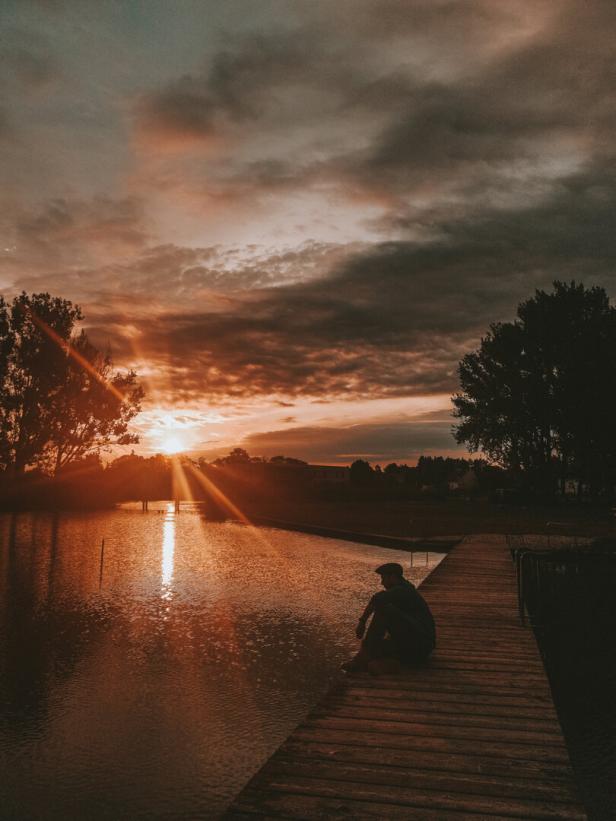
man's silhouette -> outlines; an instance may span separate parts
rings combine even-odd
[[[342,667],[349,672],[369,671],[374,673],[395,671],[405,664],[416,664],[426,660],[435,647],[436,635],[434,620],[428,605],[412,583],[404,578],[402,565],[395,563],[386,563],[376,569],[384,589],[372,597],[359,620],[356,630],[357,638],[363,639],[360,652]],[[372,619],[366,631],[366,625],[371,615]]]

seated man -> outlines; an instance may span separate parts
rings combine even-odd
[[[361,650],[352,660],[343,665],[343,669],[352,672],[368,670],[375,673],[397,671],[402,664],[415,664],[426,660],[435,647],[436,637],[434,620],[428,605],[412,583],[403,577],[403,567],[397,563],[387,563],[377,568],[384,590],[373,595],[358,622],[356,634],[359,639],[363,638]],[[366,624],[371,615],[372,619],[366,632]]]

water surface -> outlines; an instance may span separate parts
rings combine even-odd
[[[401,561],[411,579],[418,583],[441,557],[436,554],[411,554],[302,534],[206,521],[195,508],[175,514],[171,504],[145,514],[135,509],[55,516],[50,514],[0,515],[0,696],[3,705],[0,730],[2,816],[18,821],[68,819],[215,819],[254,772],[292,730],[338,674],[339,665],[358,645],[353,633],[358,614],[379,582],[372,569],[384,561]]]

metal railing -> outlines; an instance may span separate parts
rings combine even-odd
[[[558,547],[543,544],[535,537],[507,537],[511,555],[516,571],[519,617],[523,625],[540,626],[548,623],[574,621],[581,608],[608,606],[616,589],[616,541],[607,539],[593,541],[573,539]]]

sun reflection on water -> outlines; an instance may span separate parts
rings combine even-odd
[[[170,586],[172,581],[174,569],[175,531],[175,507],[173,503],[168,503],[164,519],[163,526],[162,557],[161,575],[162,591],[163,598],[171,599],[171,593]]]

